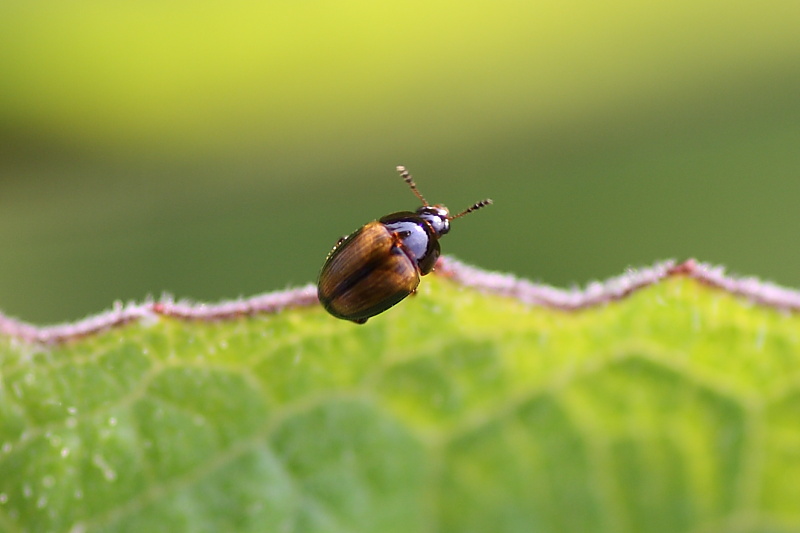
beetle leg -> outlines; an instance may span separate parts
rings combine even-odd
[[[349,236],[350,235],[347,235],[340,238],[339,238],[333,247],[329,256],[346,241]]]

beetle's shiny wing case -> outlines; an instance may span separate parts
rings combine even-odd
[[[328,312],[337,317],[360,322],[384,311],[400,301],[416,289],[420,280],[416,265],[397,244],[396,238],[381,222],[373,221],[350,236],[332,251],[320,273],[318,291],[319,299]]]

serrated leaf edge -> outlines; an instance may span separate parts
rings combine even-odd
[[[566,311],[577,311],[622,299],[637,291],[671,277],[682,276],[694,279],[707,285],[747,299],[756,304],[788,312],[800,312],[800,291],[784,287],[752,277],[737,277],[726,274],[724,267],[701,262],[691,259],[681,262],[666,260],[644,268],[629,268],[622,274],[603,281],[592,282],[581,288],[562,289],[506,274],[487,271],[461,262],[451,257],[442,257],[437,264],[435,273],[463,286],[473,288],[482,292],[514,298],[528,305],[546,307]],[[309,284],[302,287],[210,304],[179,300],[164,295],[161,299],[130,303],[115,302],[111,310],[78,321],[48,326],[39,326],[12,318],[0,312],[0,335],[25,343],[55,344],[77,339],[132,322],[164,316],[190,321],[218,321],[259,314],[274,314],[286,309],[306,307],[318,304],[316,285]]]

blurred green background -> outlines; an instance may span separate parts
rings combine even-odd
[[[800,286],[800,30],[800,2],[636,1],[577,2],[557,1],[511,2],[137,2],[2,2],[0,17],[0,309],[38,324],[73,319],[107,308],[114,301],[169,293],[206,302],[311,282],[335,239],[386,213],[416,207],[416,200],[393,171],[397,163],[408,166],[427,198],[458,210],[489,195],[496,205],[458,221],[442,243],[444,252],[485,268],[507,271],[555,285],[581,284],[664,258],[696,257],[790,285]]]

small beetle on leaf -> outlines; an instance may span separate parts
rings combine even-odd
[[[335,317],[363,324],[370,318],[385,311],[416,291],[421,276],[432,271],[440,254],[439,238],[449,232],[451,221],[493,203],[490,199],[480,201],[453,217],[442,204],[430,205],[418,190],[412,177],[402,165],[396,169],[423,205],[414,212],[406,211],[392,213],[365,225],[350,235],[339,240],[327,257],[318,278],[318,298],[326,310]]]

